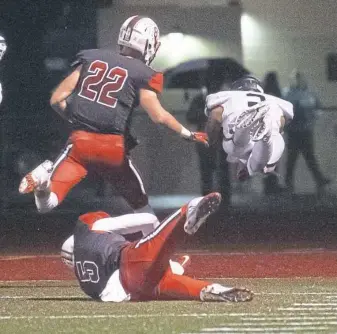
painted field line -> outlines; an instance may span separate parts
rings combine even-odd
[[[223,325],[233,327],[238,327],[242,328],[247,326],[251,327],[252,326],[292,326],[296,327],[298,326],[302,327],[307,326],[313,327],[311,326],[328,325],[337,325],[337,321],[311,321],[313,322],[307,321],[302,322],[298,321],[300,322],[288,322],[284,323],[270,322],[253,322],[227,323]]]
[[[296,306],[337,306],[337,303],[294,303],[291,305]]]
[[[337,307],[282,307],[277,309],[277,310],[284,311],[328,311],[337,310]]]
[[[336,320],[337,322],[337,316],[308,316],[308,314],[305,314],[307,315],[301,317],[299,316],[286,316],[282,317],[278,316],[272,317],[242,317],[241,320],[244,321],[277,321],[292,320],[290,321],[297,320]]]
[[[200,279],[211,280],[209,279],[216,280],[244,280],[242,279],[251,280],[271,281],[280,280],[295,280],[300,281],[314,279],[312,280],[326,279],[330,280],[334,277],[328,277],[323,275],[321,276],[297,276],[277,277],[248,277],[250,276],[244,277],[224,277],[226,276],[220,277],[197,277]],[[331,294],[333,293],[332,291]]]
[[[261,280],[266,281],[271,280],[269,281],[278,280],[299,280],[297,281],[312,279],[316,280],[319,279],[331,279],[331,277],[317,276],[311,276],[301,277],[297,276],[295,277],[236,277],[198,277],[198,279],[205,280],[225,280],[229,281],[238,280]],[[72,282],[76,282],[76,278],[72,279],[63,279],[59,280],[51,279],[50,280],[46,279],[36,280],[37,279],[31,280],[0,280],[0,284],[19,284],[42,283],[57,283]],[[337,297],[337,292],[307,292],[303,293],[299,292],[286,293],[288,294],[295,295],[329,295]],[[284,293],[278,292],[268,292],[264,293],[263,292],[259,293],[255,293],[255,295],[284,295]]]
[[[204,328],[200,331],[209,333],[220,332],[230,332],[228,333],[237,332],[260,332],[269,333],[272,331],[276,331],[278,334],[280,330],[285,331],[303,331],[306,333],[310,331],[315,331],[313,332],[317,333],[317,330],[327,330],[330,328],[325,326],[320,326],[313,328],[307,328],[303,329],[296,327],[281,326],[279,327],[274,327],[266,328],[262,327],[250,328],[244,329],[236,327],[230,327],[208,328]],[[240,326],[239,323],[238,326]]]
[[[283,307],[276,309],[279,311],[285,311],[304,310],[308,311],[313,310],[333,310],[337,309],[337,303],[294,303],[291,305],[295,307]],[[79,298],[88,299],[90,298],[82,294],[72,295],[61,295],[45,295],[41,296],[35,295],[0,295],[0,299],[39,299],[43,300],[44,299],[61,299],[68,298],[66,299]],[[259,312],[257,313],[244,313],[241,315],[253,315],[266,314]],[[41,286],[33,288],[43,289],[52,287],[54,286]],[[63,286],[66,288],[70,288],[77,287],[77,285],[72,286]],[[269,295],[273,295],[273,293],[263,293],[263,295]],[[255,295],[262,295],[262,294],[255,293]],[[301,295],[305,295],[308,293],[304,293]],[[274,314],[272,313],[268,313],[269,315]],[[307,306],[305,307],[299,307],[301,306]],[[310,293],[313,294],[315,293]],[[337,315],[336,318],[337,320]]]
[[[284,331],[279,329],[276,331],[268,331],[269,334],[275,333],[276,334],[294,334],[294,332],[292,331]],[[185,333],[186,332],[180,334],[209,334],[209,332],[197,332]],[[236,334],[244,334],[250,332],[246,330],[242,330],[244,331],[236,331]],[[266,331],[264,330],[260,331],[257,331],[255,332],[256,334],[261,333],[266,333]],[[225,332],[224,331],[216,333],[216,334],[220,334]]]
[[[74,295],[61,295],[57,294],[59,295],[46,295],[42,296],[34,295],[0,295],[0,300],[3,299],[50,299],[48,298],[60,299],[69,298],[67,299],[75,298],[79,298],[88,299],[90,298],[82,294]],[[291,305],[296,306],[337,306],[337,303],[294,303]],[[277,310],[299,310],[299,308],[295,307],[293,308],[282,308]],[[50,288],[50,286],[42,286],[40,287],[33,287],[41,289],[45,288]],[[265,314],[263,313],[246,313],[250,315],[255,314]],[[76,286],[63,286],[66,288],[70,287],[70,288],[74,287],[78,287]],[[302,309],[306,310],[310,310],[312,308],[308,307]],[[334,309],[337,307],[327,307],[327,309]],[[264,295],[273,295],[272,293],[268,294],[269,293],[264,293]],[[255,293],[255,295],[261,295],[263,294],[259,294]],[[307,293],[303,293],[304,296]],[[269,313],[267,314],[271,314],[273,313]],[[337,320],[337,315],[336,318]]]
[[[18,260],[29,259],[42,258],[46,258],[61,259],[61,256],[59,255],[51,255],[45,254],[47,255],[43,255],[39,254],[41,255],[14,255],[4,256],[0,256],[0,261],[7,261]]]
[[[41,280],[0,280],[0,284],[11,284],[9,285],[16,284],[22,284],[41,283],[58,283],[73,282],[77,282],[75,277],[74,279],[60,280],[56,280],[52,279],[48,280],[45,279]],[[45,287],[43,286],[41,285],[41,287]]]
[[[330,250],[323,248],[316,248],[310,249],[288,249],[276,251],[254,251],[240,252],[230,251],[214,252],[206,250],[201,251],[197,250],[189,249],[183,252],[175,253],[178,255],[185,254],[187,253],[193,255],[201,256],[205,255],[210,256],[234,256],[241,255],[245,256],[250,255],[273,255],[296,254],[320,254],[322,253],[337,254],[337,250]],[[29,255],[6,255],[0,256],[0,260],[17,260],[35,258],[60,258],[59,254],[33,254]]]
[[[337,295],[336,292],[290,292],[292,293],[287,293],[287,295],[320,295],[336,297],[337,299]],[[272,292],[262,292],[258,293],[255,293],[255,295],[284,295],[284,293]]]
[[[269,334],[273,333],[278,334],[294,334],[294,331],[284,331],[281,329],[277,329],[277,331],[268,331]],[[203,331],[205,332],[200,331],[198,332],[188,333],[184,332],[180,334],[208,334],[211,332],[207,331]],[[240,331],[237,328],[236,334],[242,334],[250,332],[246,329],[242,329],[244,330]],[[261,333],[266,333],[266,332],[265,328],[264,330],[255,332],[256,334]],[[227,331],[215,332],[212,333],[216,334],[214,333],[220,334],[226,332],[228,332],[228,330]]]
[[[78,298],[88,299],[90,298],[83,295],[69,295],[59,296],[61,295],[53,296],[40,296],[28,295],[26,296],[0,296],[0,300],[3,299],[34,299],[38,300],[49,299],[62,299],[60,300],[67,298],[67,299]]]
[[[171,313],[167,314],[124,314],[118,315],[114,314],[92,315],[60,315],[38,316],[0,316],[0,320],[29,320],[40,319],[44,320],[73,319],[109,319],[109,318],[113,319],[126,318],[124,319],[131,318],[141,318],[174,317],[179,317],[186,318],[191,317],[195,318],[202,317],[200,318],[209,317],[223,317],[225,313],[195,313],[187,314],[189,313],[180,314]],[[239,316],[246,315],[246,313],[239,313],[237,314],[234,313],[230,314],[226,314],[227,317],[229,315],[234,316]]]

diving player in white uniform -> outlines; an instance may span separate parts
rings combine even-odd
[[[259,173],[268,173],[274,170],[283,153],[285,146],[284,140],[282,134],[284,125],[291,121],[293,117],[293,105],[287,101],[264,93],[259,80],[252,76],[246,76],[232,83],[231,91],[223,91],[207,96],[205,112],[208,117],[208,122],[206,126],[206,130],[211,145],[219,138],[219,134],[222,130],[222,137],[223,149],[228,155],[228,162],[239,163],[238,174],[238,180],[244,180],[253,175]]]

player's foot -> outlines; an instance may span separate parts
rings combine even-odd
[[[212,284],[202,289],[200,293],[200,297],[201,301],[210,302],[242,302],[251,301],[253,298],[253,293],[249,290],[245,288],[233,288],[225,287],[219,284]]]
[[[23,178],[19,186],[19,191],[22,195],[23,194],[29,193],[35,190],[45,190],[48,186],[50,175],[52,171],[53,167],[53,163],[51,161],[47,160],[46,160]]]
[[[185,271],[185,269],[189,266],[191,262],[190,257],[189,255],[182,255],[184,256],[180,256],[176,261],[171,260],[169,261],[171,270],[172,272],[173,273],[177,275],[183,275]]]
[[[253,107],[241,113],[237,118],[235,127],[238,129],[243,129],[252,127],[261,120],[263,119],[266,114],[269,110],[269,106],[267,105],[263,105],[258,107]],[[263,122],[259,124],[260,128],[262,126]]]
[[[201,225],[205,222],[209,215],[215,212],[218,208],[221,202],[221,197],[220,193],[214,192],[202,197],[196,198],[190,201],[187,207],[187,218],[184,227],[185,232],[191,235],[197,232]]]

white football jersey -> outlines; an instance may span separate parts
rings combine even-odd
[[[270,115],[274,116],[275,121],[279,122],[281,116],[285,117],[286,121],[290,121],[293,117],[293,105],[289,102],[271,95],[252,91],[223,91],[218,93],[212,94],[207,96],[205,113],[208,115],[209,111],[217,106],[222,106],[224,110],[222,118],[223,118],[222,126],[225,138],[229,139],[233,134],[233,130],[237,117],[243,112],[255,106],[262,105],[267,105],[270,109]]]

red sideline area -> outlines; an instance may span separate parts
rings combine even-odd
[[[189,268],[187,269],[186,274],[197,277],[222,278],[220,277],[249,278],[314,277],[336,277],[337,271],[337,251],[317,250],[311,251],[296,251],[264,253],[196,253],[191,255],[192,262]],[[75,279],[73,275],[65,266],[57,255],[43,256],[8,256],[0,257],[0,263],[1,267],[0,278],[1,281],[39,280],[70,280]]]

